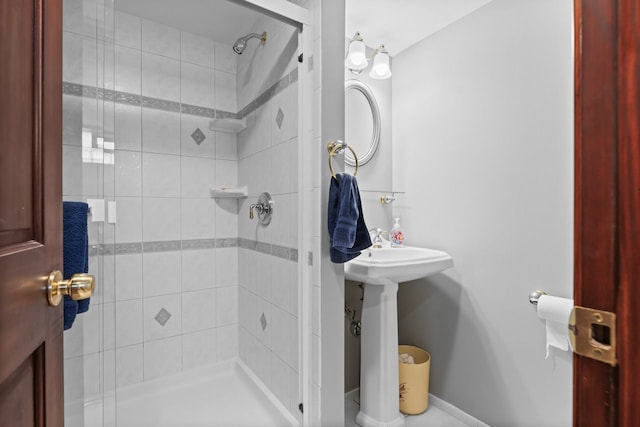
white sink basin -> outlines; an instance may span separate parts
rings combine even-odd
[[[453,261],[450,255],[441,251],[416,247],[405,246],[399,247],[370,248],[362,252],[361,255],[346,263],[344,272],[347,279],[356,281],[360,281],[370,284],[384,284],[388,281],[398,283],[419,279],[440,272],[453,266]]]

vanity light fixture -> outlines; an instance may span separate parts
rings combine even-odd
[[[390,68],[390,61],[388,52],[382,44],[381,46],[374,51],[373,58],[373,65],[370,71],[369,76],[375,79],[385,79],[390,78],[392,74]]]
[[[345,61],[345,67],[355,74],[359,74],[362,70],[368,66],[368,62],[365,50],[366,48],[362,38],[359,32],[356,32],[349,45],[349,46]]]
[[[373,60],[373,65],[369,73],[369,77],[376,79],[386,79],[391,77],[389,54],[383,44],[375,50],[370,58],[366,58],[366,48],[360,33],[356,32],[350,42],[345,60],[345,67],[355,74],[360,74],[369,64],[369,60]]]

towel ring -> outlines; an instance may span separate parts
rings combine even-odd
[[[344,142],[340,140],[331,140],[327,145],[327,149],[329,153],[328,161],[329,163],[329,167],[332,177],[337,179],[336,175],[334,171],[332,163],[332,159],[335,155],[341,153],[346,147],[350,150],[355,160],[355,168],[353,176],[356,176],[359,168],[359,163],[358,158],[353,148],[348,145]]]

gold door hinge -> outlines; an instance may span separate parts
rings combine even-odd
[[[573,349],[576,354],[587,357],[607,363],[614,367],[617,365],[616,350],[616,317],[615,313],[576,306],[573,310],[569,322],[570,338]]]

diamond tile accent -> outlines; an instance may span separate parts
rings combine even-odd
[[[206,138],[206,137],[202,131],[198,128],[191,134],[192,139],[196,142],[197,145],[200,145]]]
[[[279,129],[280,129],[284,118],[284,114],[280,107],[277,114],[276,121]]]
[[[158,313],[155,317],[155,319],[161,326],[165,326],[165,325],[171,317],[171,314],[163,307]]]
[[[267,321],[264,313],[261,314],[260,320],[263,332],[266,329],[267,325]]]

